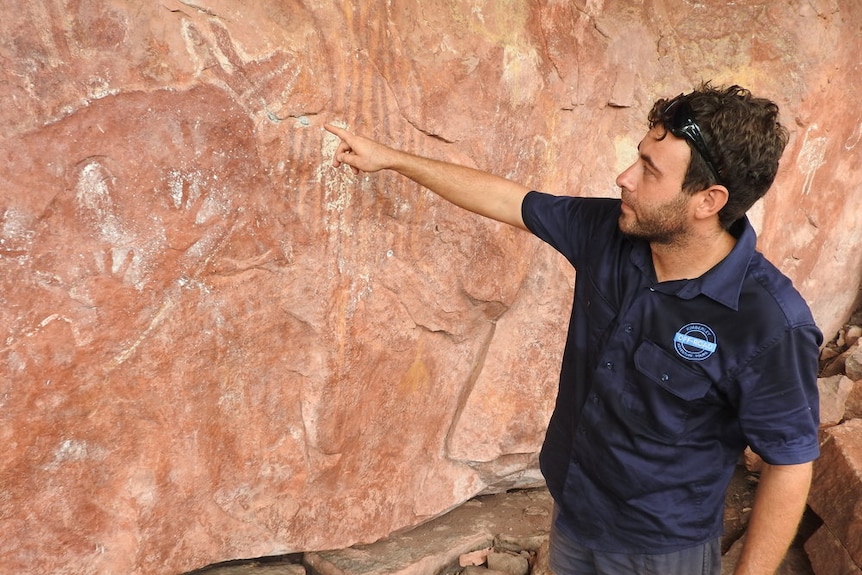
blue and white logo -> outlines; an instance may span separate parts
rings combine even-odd
[[[693,361],[701,361],[706,359],[712,355],[717,349],[716,335],[710,327],[701,323],[691,323],[684,326],[678,330],[674,337],[674,344],[677,354],[682,358]]]

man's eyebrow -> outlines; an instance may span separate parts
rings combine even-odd
[[[640,151],[641,146],[638,143],[638,152],[640,159],[646,163],[653,170],[660,174],[662,173],[662,170],[658,167],[650,156]]]

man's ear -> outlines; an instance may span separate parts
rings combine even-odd
[[[698,201],[695,207],[695,216],[699,219],[707,219],[717,215],[723,207],[727,204],[729,197],[729,191],[722,185],[716,184],[697,193]]]

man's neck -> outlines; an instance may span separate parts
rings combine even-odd
[[[693,279],[701,276],[714,267],[728,255],[736,244],[736,238],[727,231],[722,229],[712,233],[700,235],[692,234],[678,238],[670,243],[650,243],[652,259],[657,281],[661,282],[685,279]]]

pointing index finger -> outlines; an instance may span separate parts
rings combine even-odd
[[[324,128],[331,133],[337,136],[343,140],[349,137],[349,132],[346,130],[332,124],[325,124]]]

